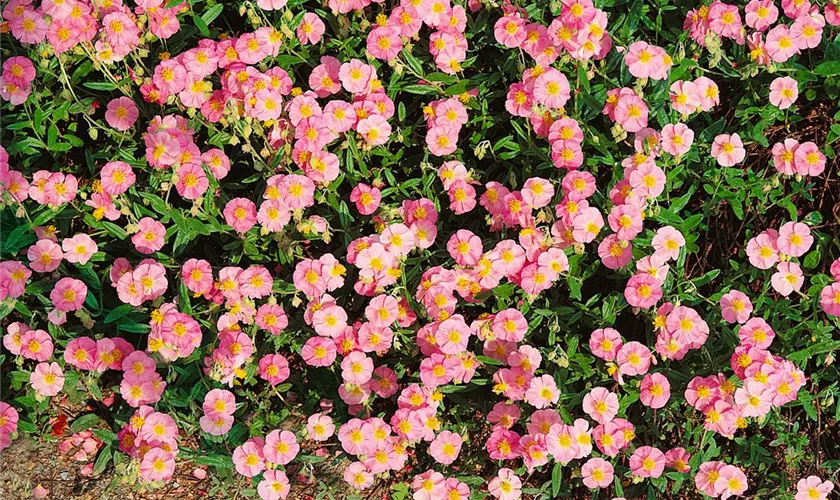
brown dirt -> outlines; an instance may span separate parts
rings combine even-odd
[[[111,466],[99,476],[85,477],[79,473],[82,463],[71,460],[69,456],[58,451],[59,441],[45,441],[39,442],[28,437],[21,437],[2,453],[0,460],[0,496],[5,500],[32,499],[32,490],[39,484],[49,491],[48,499],[74,500],[156,500],[175,497],[185,500],[215,498],[222,496],[210,496],[206,491],[212,484],[209,477],[203,481],[199,481],[191,476],[192,469],[186,464],[179,464],[173,480],[160,490],[148,491],[124,481]]]

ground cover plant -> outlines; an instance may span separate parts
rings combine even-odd
[[[840,7],[833,1],[562,0],[549,2],[305,0],[11,0],[2,4],[0,290],[3,340],[0,415],[0,450],[25,434],[77,460],[84,476],[105,476],[142,492],[164,491],[181,466],[209,484],[204,494],[218,497],[447,499],[586,498],[832,498],[840,469],[840,377],[835,360],[840,349],[840,185],[836,150],[840,133]],[[30,494],[47,497],[50,488],[39,484]]]

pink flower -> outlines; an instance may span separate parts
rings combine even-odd
[[[591,458],[584,463],[581,469],[581,474],[584,485],[591,489],[600,488],[606,488],[612,484],[614,475],[614,467],[608,462],[600,458]]]
[[[139,117],[139,112],[134,102],[129,97],[119,97],[108,102],[107,109],[105,114],[105,118],[108,124],[114,128],[121,131],[125,131],[129,130]]]
[[[734,400],[741,410],[741,415],[745,417],[761,417],[765,415],[770,411],[772,403],[772,395],[766,384],[751,379],[747,379],[742,386],[735,391]]]
[[[223,211],[226,223],[239,233],[244,233],[253,227],[256,222],[257,213],[256,206],[249,198],[239,198],[235,198],[226,203],[224,211]]]
[[[629,264],[632,259],[632,244],[628,241],[620,240],[614,233],[604,238],[598,248],[598,254],[603,264],[610,269],[619,269]]]
[[[632,473],[636,476],[644,478],[650,477],[657,478],[663,473],[665,465],[665,456],[658,448],[647,446],[643,446],[636,449],[630,458],[629,463]]]
[[[344,479],[349,485],[358,490],[365,490],[373,484],[374,476],[367,469],[363,463],[359,462],[353,462],[345,469],[343,477]]]
[[[50,334],[43,330],[28,330],[23,332],[19,332],[19,349],[18,353],[25,358],[41,362],[45,361],[53,355],[54,346]]]
[[[458,265],[465,266],[473,266],[477,264],[482,253],[482,246],[481,239],[469,230],[462,229],[453,234],[450,238],[447,244],[447,249],[449,253]]]
[[[310,12],[306,12],[296,30],[296,32],[298,39],[303,45],[310,44],[314,45],[319,43],[326,29],[324,22],[320,18],[317,14]]]
[[[664,60],[664,50],[658,47],[650,45],[643,41],[637,41],[630,45],[624,57],[624,61],[628,68],[630,74],[637,78],[652,78],[661,76],[658,72],[659,68],[665,67]],[[654,79],[664,79],[665,77]]]
[[[493,478],[488,485],[488,489],[491,495],[498,500],[518,500],[521,496],[521,488],[522,484],[520,479],[516,476],[512,470],[507,468],[501,468],[496,477]]]
[[[165,237],[166,231],[164,226],[159,222],[149,217],[144,217],[137,223],[137,232],[133,235],[131,240],[138,252],[146,254],[151,254],[161,249],[165,243]]]
[[[84,266],[98,250],[96,243],[87,235],[82,233],[70,238],[65,238],[62,242],[62,248],[64,252],[64,259],[72,263],[77,263]]]
[[[738,133],[730,135],[726,134],[720,134],[715,137],[711,150],[711,154],[717,161],[719,165],[726,167],[731,167],[743,161],[746,155],[746,151]]]
[[[648,126],[648,120],[649,110],[643,99],[635,94],[628,94],[619,97],[618,103],[615,109],[615,120],[628,132],[637,132]]]
[[[350,93],[359,94],[365,93],[369,88],[371,78],[375,75],[373,67],[368,65],[357,59],[351,59],[351,61],[341,65],[339,72],[339,77],[344,88]]]
[[[671,106],[674,110],[683,115],[689,115],[698,110],[701,104],[698,89],[694,82],[690,81],[677,81],[672,84],[670,88],[670,96]]]
[[[794,500],[826,500],[831,492],[834,488],[834,484],[830,480],[823,481],[817,476],[813,475],[806,478],[800,479],[797,483],[797,493]]]
[[[458,180],[453,183],[448,191],[451,210],[456,214],[463,214],[471,211],[476,206],[476,194],[475,190],[471,185],[464,181]]]
[[[51,272],[58,268],[63,259],[64,255],[61,247],[53,241],[46,239],[39,240],[27,250],[27,256],[30,261],[29,267],[36,272],[45,273]]]
[[[93,369],[96,358],[96,354],[97,346],[95,341],[88,337],[79,337],[72,340],[68,343],[63,356],[66,363],[83,370],[89,370]]]
[[[720,496],[721,500],[726,500],[732,496],[739,496],[747,490],[748,486],[748,482],[746,476],[740,468],[730,465],[725,465],[719,470],[718,477],[714,482],[714,490],[716,495]]]
[[[289,481],[285,473],[279,470],[267,470],[263,475],[263,480],[257,486],[257,490],[262,500],[283,500],[289,495],[290,491]],[[259,0],[258,4],[270,1],[278,2],[276,0]],[[285,2],[286,0],[279,0]]]
[[[232,457],[236,470],[245,477],[253,477],[265,470],[265,458],[263,453],[264,441],[258,438],[251,438],[243,444],[235,448]]]
[[[502,340],[513,342],[521,342],[528,330],[528,323],[521,311],[511,308],[499,312],[495,315],[492,325],[492,330],[496,337]]]
[[[233,393],[229,391],[221,389],[211,389],[205,396],[202,406],[203,411],[207,415],[222,415],[229,416],[233,414],[236,409],[235,401],[235,397]]]
[[[379,189],[375,187],[371,187],[363,183],[359,183],[352,189],[350,196],[350,201],[356,204],[356,207],[360,214],[365,215],[373,214],[377,209],[381,200],[381,193]]]
[[[269,462],[281,465],[287,464],[293,460],[300,449],[295,436],[292,432],[283,430],[275,430],[266,435],[263,451],[264,458]]]
[[[153,448],[144,455],[140,465],[140,476],[143,480],[151,482],[154,481],[163,481],[167,480],[173,475],[175,467],[175,458],[173,454],[160,448]]]
[[[691,456],[684,448],[678,447],[665,452],[666,466],[672,468],[681,473],[688,473],[691,469],[689,462]]]
[[[680,250],[685,244],[685,240],[681,232],[670,226],[665,226],[657,230],[656,234],[653,238],[651,243],[655,251],[655,255],[670,260],[677,260]]]
[[[661,282],[648,274],[636,274],[628,280],[624,293],[625,298],[630,306],[646,309],[654,306],[662,297],[663,293],[661,287]]]
[[[799,291],[804,281],[803,274],[799,265],[792,262],[783,262],[778,264],[777,268],[777,272],[772,275],[771,279],[771,283],[774,289],[783,296],[786,297],[795,291]]]
[[[527,33],[525,27],[525,20],[518,16],[504,16],[496,21],[494,28],[494,35],[497,42],[509,48],[518,48],[526,39]]]
[[[135,183],[136,177],[132,170],[131,166],[124,162],[120,161],[113,161],[105,164],[100,173],[102,187],[104,191],[112,196],[116,196],[125,192],[131,186]]]
[[[335,426],[332,420],[329,416],[319,413],[317,413],[310,416],[307,421],[307,433],[309,437],[315,441],[320,442],[325,441],[333,435],[335,431]]]
[[[809,141],[801,144],[796,150],[794,154],[794,168],[797,173],[802,175],[817,176],[823,173],[826,163],[826,158],[815,143]]]
[[[778,24],[767,33],[766,42],[766,49],[771,58],[774,62],[781,63],[785,62],[800,51],[799,47],[795,42],[788,27],[783,24]]]
[[[342,378],[347,382],[360,385],[368,382],[371,378],[374,366],[373,361],[363,353],[358,351],[354,351],[347,356],[341,363],[342,373]]]
[[[559,397],[559,391],[556,386],[554,379],[551,375],[543,375],[530,380],[529,388],[525,392],[525,399],[532,405],[537,408],[546,408],[556,404]]]
[[[260,377],[267,381],[270,385],[276,385],[281,383],[288,379],[290,373],[289,364],[285,357],[279,354],[267,354],[260,359],[259,364],[259,369]]]
[[[602,387],[596,387],[585,395],[583,401],[583,409],[591,418],[599,423],[604,424],[613,420],[617,414],[619,409],[619,403],[617,395]]]
[[[632,170],[629,176],[629,182],[634,194],[645,197],[656,198],[664,191],[666,180],[666,176],[663,170],[652,162],[648,162]]]
[[[439,463],[445,465],[452,464],[457,458],[460,451],[463,440],[460,435],[449,431],[441,431],[429,445],[429,454]]]
[[[356,126],[357,132],[365,139],[367,146],[373,147],[387,143],[390,137],[392,129],[390,125],[385,118],[379,115],[372,115],[359,121]]]
[[[434,126],[429,128],[426,135],[426,143],[430,152],[436,156],[445,156],[451,154],[457,149],[458,133],[458,129],[454,127],[445,125]]]
[[[620,373],[627,376],[641,375],[647,372],[650,366],[652,356],[650,350],[644,345],[635,341],[631,341],[621,347],[616,356],[616,361],[619,365]]]
[[[562,108],[570,98],[570,87],[567,79],[564,74],[557,70],[552,68],[547,68],[544,73],[534,80],[534,84],[533,92],[535,100],[549,108],[555,109]]]
[[[798,96],[798,83],[793,78],[787,77],[778,77],[771,82],[769,98],[771,103],[780,109],[787,109],[795,102]]]
[[[826,286],[821,290],[820,297],[820,306],[826,313],[832,316],[840,316],[840,283],[836,282]]]
[[[805,223],[787,222],[780,228],[776,242],[779,251],[784,254],[793,257],[800,257],[808,251],[814,242],[814,238],[811,234],[809,228]]]
[[[769,269],[779,261],[779,254],[777,245],[778,233],[774,230],[769,230],[762,233],[748,241],[746,251],[748,257],[751,264],[760,269]]]
[[[770,346],[776,334],[767,322],[760,318],[751,318],[742,325],[738,332],[739,338],[742,344],[748,345],[762,349],[766,349]]]
[[[659,372],[645,375],[640,384],[640,401],[646,406],[656,409],[664,407],[670,397],[670,384],[667,378]]]
[[[229,432],[234,422],[233,416],[224,414],[207,414],[199,418],[199,424],[202,430],[207,433],[214,436],[223,436]]]
[[[757,31],[764,31],[777,21],[779,12],[777,8],[772,0],[751,0],[746,6],[745,10],[746,12],[745,20],[747,25]]]
[[[50,299],[58,310],[64,312],[68,312],[75,311],[81,308],[87,296],[88,289],[84,282],[73,278],[65,277],[58,281],[50,294]]]
[[[178,170],[178,181],[176,184],[176,188],[179,194],[186,199],[191,200],[195,200],[205,193],[209,186],[209,182],[203,168],[197,164],[187,164],[181,166]]]
[[[301,349],[301,356],[306,363],[311,366],[318,366],[322,367],[329,366],[334,362],[337,354],[337,350],[334,342],[328,338],[313,336],[308,339]]]
[[[389,61],[395,58],[402,49],[403,45],[400,36],[400,29],[393,26],[377,26],[368,34],[366,47],[372,56],[378,59]]]
[[[43,362],[38,364],[30,375],[29,381],[35,391],[40,395],[46,397],[56,396],[62,389],[64,384],[65,378],[60,366],[55,362],[49,363]]]
[[[727,465],[725,463],[717,461],[709,461],[701,464],[697,473],[695,476],[695,485],[700,492],[708,496],[715,497],[719,495],[715,490],[714,484],[719,477],[721,469]]]
[[[681,122],[676,124],[668,124],[663,127],[661,134],[661,139],[660,143],[663,150],[668,153],[675,156],[679,156],[687,153],[690,149],[694,139],[694,131]]]
[[[595,329],[590,336],[589,345],[594,355],[606,361],[611,361],[615,359],[616,354],[622,345],[622,340],[619,332],[612,328]]]
[[[742,23],[738,6],[728,4],[718,1],[711,5],[708,13],[709,23],[709,27],[711,31],[724,37],[735,39],[737,43],[743,44]]]
[[[749,319],[753,309],[752,303],[747,295],[737,290],[732,290],[721,297],[720,302],[721,310],[724,320],[730,323],[744,323]]]
[[[633,205],[627,204],[615,206],[611,211],[608,217],[608,221],[611,229],[615,231],[616,235],[620,240],[629,241],[635,238],[641,231],[643,227],[642,214],[641,209]]]
[[[587,243],[593,241],[599,234],[604,224],[603,217],[598,209],[593,207],[589,207],[582,210],[573,218],[572,223],[573,229],[572,234],[576,242],[583,243]]]
[[[279,10],[284,8],[287,4],[287,0],[257,0],[257,6],[264,10]]]

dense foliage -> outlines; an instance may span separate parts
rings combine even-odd
[[[212,493],[226,498],[233,491],[272,500],[300,491],[368,498],[373,490],[395,499],[732,497],[825,499],[840,471],[840,375],[834,361],[840,346],[840,185],[835,147],[840,136],[840,14],[837,3],[805,0],[694,3],[651,0],[566,0],[559,2],[304,0],[11,0],[3,3],[0,293],[3,334],[0,450],[23,432],[43,440],[56,439],[94,475],[113,469],[123,480],[152,489],[167,483],[180,463],[215,478]]]

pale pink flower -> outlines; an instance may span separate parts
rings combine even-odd
[[[429,453],[439,464],[448,465],[454,462],[457,458],[459,454],[463,440],[460,435],[449,431],[441,431],[429,445]]]
[[[732,290],[721,297],[720,302],[721,310],[724,320],[730,323],[744,323],[749,319],[753,309],[752,303],[747,295],[737,290]]]
[[[786,109],[793,105],[798,96],[798,85],[797,81],[789,77],[779,77],[771,81],[769,99],[772,104],[780,109]]]
[[[796,291],[798,292],[804,282],[803,274],[799,265],[793,262],[780,262],[777,267],[777,272],[772,275],[771,280],[771,284],[776,291],[785,297]]]
[[[488,490],[493,497],[499,500],[518,500],[521,496],[521,488],[522,484],[520,479],[516,476],[512,470],[507,468],[502,468],[494,478],[488,483]]]
[[[296,34],[302,45],[310,44],[314,45],[319,43],[326,29],[324,22],[320,18],[317,14],[310,12],[306,12],[296,30]]]
[[[87,296],[87,287],[82,281],[68,277],[64,277],[56,283],[50,295],[50,299],[58,310],[64,312],[69,312],[77,310],[81,308]]]
[[[608,462],[600,458],[591,458],[584,463],[581,469],[581,474],[584,485],[591,489],[600,488],[606,488],[612,484],[614,475],[614,467]]]
[[[664,407],[670,398],[670,384],[667,378],[659,372],[645,375],[640,384],[640,401],[646,406],[656,409]]]
[[[690,149],[694,139],[694,131],[681,122],[676,124],[669,124],[662,128],[660,143],[663,150],[668,153],[675,156],[679,156],[687,153]]]
[[[727,167],[731,167],[743,161],[746,155],[746,151],[738,134],[720,134],[715,137],[711,150],[711,154],[721,166]]]
[[[33,388],[39,395],[47,397],[55,396],[62,390],[65,379],[63,372],[57,362],[48,363],[42,362],[35,366],[34,370],[30,375],[29,381]]]
[[[87,263],[94,254],[98,251],[98,247],[91,237],[83,233],[75,235],[71,238],[65,238],[62,242],[62,248],[64,252],[64,259],[69,262],[83,265]]]
[[[602,387],[596,387],[585,395],[583,401],[583,410],[594,420],[602,424],[609,422],[614,419],[618,412],[619,408],[619,403],[617,395]]]
[[[806,478],[800,479],[797,483],[797,492],[794,500],[826,500],[834,488],[834,484],[830,480],[823,481],[817,476],[813,475]]]
[[[106,120],[109,125],[118,130],[123,131],[129,130],[139,117],[139,112],[134,102],[129,97],[120,97],[109,101],[105,115]]]
[[[665,456],[658,448],[647,446],[643,446],[636,449],[630,458],[629,463],[632,473],[636,476],[643,478],[651,477],[656,478],[662,475],[665,465]]]

